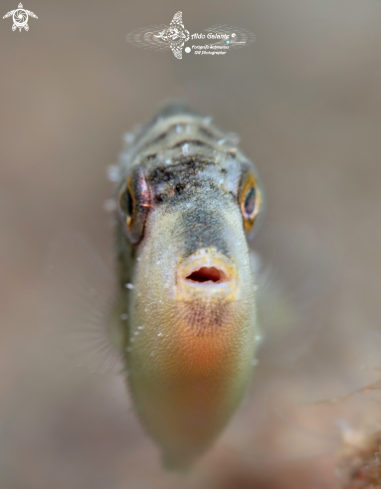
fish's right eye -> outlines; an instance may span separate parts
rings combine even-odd
[[[127,177],[120,188],[118,200],[118,209],[119,217],[122,223],[127,238],[134,244],[140,243],[144,233],[144,227],[150,205],[150,197],[148,187],[143,172],[139,169],[131,176]]]

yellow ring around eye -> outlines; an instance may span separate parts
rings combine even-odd
[[[251,231],[260,210],[262,206],[262,196],[258,188],[257,182],[253,174],[249,173],[246,178],[243,184],[241,193],[240,198],[240,205],[243,218],[244,222],[245,231],[247,232]]]

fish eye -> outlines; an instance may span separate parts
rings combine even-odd
[[[140,169],[139,169],[131,175],[127,177],[120,188],[118,200],[118,213],[127,237],[134,245],[140,242],[144,233],[144,228],[150,205],[150,197],[148,187],[144,175]]]
[[[255,187],[251,187],[247,193],[243,203],[243,209],[245,217],[250,218],[253,214],[255,210],[256,198],[256,191]]]
[[[256,179],[250,171],[245,177],[242,184],[239,200],[240,207],[244,222],[245,232],[251,237],[254,224],[262,207],[263,201],[262,194]]]
[[[124,214],[126,223],[130,230],[133,216],[134,207],[134,203],[130,187],[128,183],[127,182],[127,186],[125,189],[121,194],[119,198],[119,205],[121,210]]]

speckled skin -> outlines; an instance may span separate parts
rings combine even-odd
[[[164,462],[168,467],[187,468],[208,448],[227,423],[242,399],[251,376],[258,335],[254,283],[243,220],[238,202],[241,181],[248,170],[255,173],[253,165],[236,147],[233,140],[209,121],[178,106],[164,111],[150,124],[141,131],[121,155],[119,164],[120,182],[139,169],[144,173],[150,195],[150,204],[142,239],[137,245],[131,245],[125,235],[122,226],[118,226],[118,253],[121,297],[118,310],[128,315],[128,320],[121,320],[124,352],[130,390],[139,416],[146,429],[162,450]],[[183,272],[188,261],[195,258],[202,263],[218,263],[227,270],[230,278],[229,287],[189,287]],[[125,283],[133,284],[133,288],[126,288]]]

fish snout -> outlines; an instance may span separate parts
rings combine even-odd
[[[237,287],[237,278],[236,267],[227,256],[213,249],[199,249],[180,263],[177,270],[177,282],[176,286],[178,299],[183,300],[189,300],[196,299],[201,300],[220,299],[231,300],[235,298]]]

